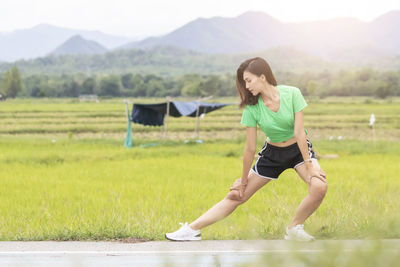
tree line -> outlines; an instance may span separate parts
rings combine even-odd
[[[103,75],[99,74],[89,76],[85,74],[58,75],[32,75],[22,78],[17,67],[13,67],[0,75],[0,94],[7,97],[77,97],[83,94],[94,94],[105,97],[153,97],[176,96],[205,96],[209,95],[220,96],[236,96],[235,79],[235,74],[230,73],[215,75],[188,74],[172,77],[163,77],[152,74],[145,75],[136,73],[112,74]],[[358,70],[342,70],[335,72],[324,70],[320,72],[307,72],[299,73],[279,71],[275,73],[278,83],[295,86],[301,89],[304,95],[321,97],[334,96],[370,96],[384,98],[391,96],[400,96],[400,71],[388,71],[382,72],[369,68]]]

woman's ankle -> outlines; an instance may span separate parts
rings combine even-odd
[[[191,223],[190,225],[189,223],[189,227],[193,230],[198,230],[202,229],[200,228],[195,224]]]
[[[295,227],[297,225],[303,224],[304,222],[303,223],[294,221],[292,221],[288,226],[289,229]]]

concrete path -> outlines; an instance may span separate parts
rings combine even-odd
[[[286,255],[295,252],[307,254],[313,254],[322,252],[326,249],[339,247],[342,251],[347,252],[370,249],[379,243],[385,250],[396,253],[400,253],[400,240],[396,239],[386,240],[320,240],[309,243],[290,242],[283,240],[208,240],[189,242],[156,241],[135,243],[70,241],[66,242],[49,241],[7,242],[0,242],[0,266],[133,266],[234,266],[240,264],[250,264],[258,260],[261,256],[272,255]]]

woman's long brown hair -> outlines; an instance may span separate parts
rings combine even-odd
[[[249,90],[246,89],[245,80],[244,82],[243,75],[244,71],[247,71],[255,75],[260,76],[264,74],[268,83],[274,86],[278,86],[276,80],[268,63],[264,59],[259,57],[254,57],[256,58],[251,58],[246,60],[241,64],[237,70],[236,82],[236,86],[241,100],[239,107],[242,108],[248,105],[253,105],[257,103],[259,95],[255,96],[252,95]]]

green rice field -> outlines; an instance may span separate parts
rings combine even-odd
[[[0,103],[0,240],[163,240],[165,232],[175,231],[179,226],[178,222],[191,222],[227,195],[232,184],[241,174],[242,160],[246,129],[240,125],[241,110],[232,105],[206,115],[200,122],[200,144],[195,141],[194,130],[196,122],[194,118],[169,118],[168,136],[164,136],[163,128],[133,125],[133,148],[123,147],[127,126],[123,99],[102,100],[98,103],[82,103],[72,99],[52,100],[18,99]],[[326,197],[320,208],[306,221],[305,228],[318,239],[400,238],[400,103],[398,99],[385,100],[361,99],[336,99],[310,100],[305,112],[305,124],[316,151],[321,156],[320,164],[327,174],[329,185]],[[275,181],[268,184],[227,218],[202,230],[202,239],[280,239],[297,206],[307,193],[307,187],[293,170],[287,170]],[[370,113],[375,113],[376,121],[374,130],[368,126]],[[258,149],[262,146],[266,136],[258,131]],[[237,99],[216,99],[215,102],[237,102]],[[142,100],[133,102],[157,102],[163,99]]]
[[[30,99],[20,99],[0,102],[0,136],[36,137],[57,138],[62,137],[111,139],[120,140],[124,138],[127,127],[126,123],[125,106],[122,99],[111,99],[103,100],[99,103],[89,102],[80,102],[75,99],[46,99],[42,100]],[[373,140],[372,130],[369,126],[369,119],[372,112],[376,116],[375,130],[375,138],[382,140],[400,140],[400,97],[381,101],[365,98],[331,98],[323,100],[308,100],[309,106],[304,110],[305,116],[305,126],[309,131],[310,138],[314,140],[342,136],[349,139]],[[212,101],[219,103],[233,103],[233,104],[208,114],[200,121],[200,138],[206,140],[243,138],[243,127],[240,123],[241,111],[238,107],[238,98],[220,98]],[[133,127],[133,138],[138,140],[145,139],[159,140],[164,139],[171,140],[195,138],[194,134],[196,119],[191,117],[169,118],[168,122],[168,137],[164,137],[164,127],[143,126],[136,123]],[[165,99],[133,99],[133,103],[157,103],[165,101]],[[176,99],[183,102],[189,99]],[[260,131],[259,137],[265,138]]]

